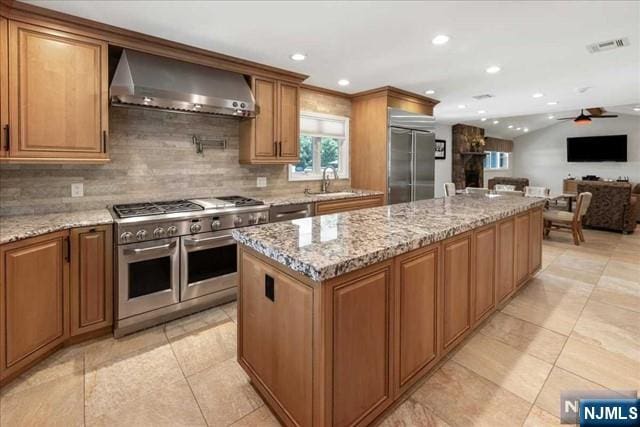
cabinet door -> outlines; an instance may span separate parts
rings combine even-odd
[[[399,338],[396,342],[396,353],[397,367],[396,374],[397,382],[396,389],[402,392],[420,378],[422,373],[426,372],[437,358],[438,353],[437,332],[437,305],[439,274],[439,257],[440,247],[437,246],[412,252],[399,258],[396,265],[396,291],[395,306],[396,320],[395,324],[396,334]]]
[[[255,119],[254,150],[255,157],[266,159],[277,158],[277,150],[277,84],[274,80],[259,78],[255,78],[254,83],[254,93],[259,110]]]
[[[486,315],[490,313],[495,306],[495,288],[496,244],[496,228],[494,224],[474,232],[474,251],[473,260],[474,264],[473,285],[473,323],[476,324],[482,320]]]
[[[279,157],[293,160],[297,160],[299,156],[299,105],[298,86],[285,83],[279,83],[279,98],[278,102],[279,106],[278,114],[279,130],[279,135],[278,139],[279,147]]]
[[[387,266],[370,272],[333,287],[333,387],[333,426],[365,425],[364,419],[380,412],[390,402],[392,393],[390,375],[390,339],[389,328],[391,304],[390,279],[391,268]]]
[[[461,237],[457,237],[444,243],[443,251],[444,257],[444,275],[443,292],[444,296],[443,307],[443,349],[448,349],[455,344],[470,328],[471,321],[470,308],[471,278],[471,234]]]
[[[517,216],[515,220],[516,232],[516,253],[515,251],[516,258],[515,262],[516,276],[516,286],[519,286],[524,283],[529,273],[529,224],[529,217],[528,213]]]
[[[10,114],[11,136],[11,157],[24,158],[104,159],[108,117],[107,62],[107,44],[101,41],[23,23],[11,21],[9,25]]]
[[[242,252],[241,262],[240,311],[240,341],[239,358],[253,370],[283,408],[287,408],[290,424],[311,425],[312,405],[312,312],[313,293],[312,289],[292,279],[251,255]]]
[[[496,300],[499,304],[512,293],[514,289],[514,280],[515,276],[514,265],[515,258],[514,254],[515,248],[515,222],[514,218],[510,218],[499,223],[497,227],[498,237],[498,248],[497,255],[498,259],[497,266],[496,291]]]
[[[3,157],[7,154],[8,140],[8,62],[8,21],[4,17],[0,17],[0,158]]]
[[[543,230],[542,223],[542,209],[536,209],[531,211],[530,212],[529,220],[530,222],[530,232],[529,239],[530,243],[529,252],[529,273],[532,274],[541,267],[542,257],[542,234]]]
[[[70,300],[71,322],[71,335],[73,336],[112,325],[113,315],[112,261],[112,241],[111,226],[97,226],[95,227],[78,228],[71,231]]]
[[[4,378],[31,363],[61,343],[68,337],[69,329],[68,306],[68,265],[65,259],[68,241],[66,232],[60,232],[7,245],[0,249],[1,260],[0,283],[0,346],[3,350],[0,356],[1,365],[0,376]]]

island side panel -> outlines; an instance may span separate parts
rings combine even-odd
[[[240,296],[238,308],[239,333],[238,338],[238,360],[250,377],[254,385],[269,402],[281,420],[289,425],[312,426],[312,384],[313,288],[275,268],[246,249],[240,247]]]

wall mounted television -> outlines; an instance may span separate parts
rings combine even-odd
[[[567,162],[627,162],[627,135],[608,135],[606,136],[572,137],[567,139]]]

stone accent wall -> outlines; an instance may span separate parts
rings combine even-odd
[[[478,182],[480,187],[484,181],[483,176],[484,167],[483,166],[484,157],[479,155],[466,154],[473,151],[469,141],[479,138],[484,138],[484,129],[472,126],[460,124],[457,124],[452,127],[452,138],[453,142],[452,151],[453,156],[452,177],[457,189],[463,189],[473,183],[467,182],[466,175],[471,174],[478,175]]]
[[[239,119],[112,107],[110,111],[110,132],[109,147],[111,162],[105,165],[0,165],[0,215],[44,213],[101,208],[111,204],[166,199],[204,197],[234,194],[253,195],[301,192],[307,187],[317,190],[320,185],[318,181],[288,182],[287,166],[258,166],[240,165],[238,161]],[[350,101],[310,90],[301,90],[302,110],[350,116]],[[197,154],[191,139],[193,134],[215,139],[224,138],[229,142],[225,151],[206,147],[203,155]],[[71,198],[71,183],[84,183],[84,197]],[[256,187],[256,177],[267,177],[268,186],[265,190]],[[338,189],[350,186],[350,180],[341,180],[334,186]]]

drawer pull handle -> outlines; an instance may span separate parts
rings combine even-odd
[[[265,275],[265,297],[266,297],[272,301],[275,302],[275,289],[274,278],[266,274]]]

